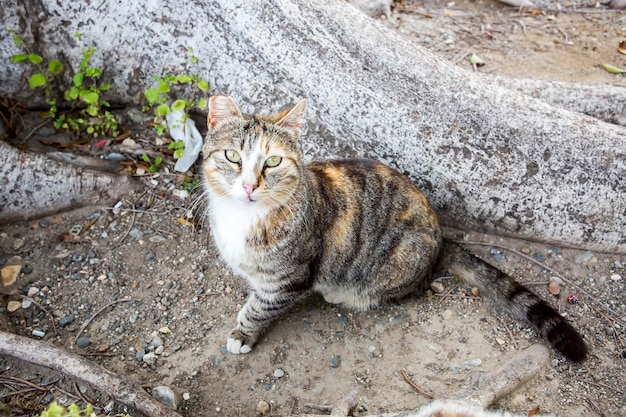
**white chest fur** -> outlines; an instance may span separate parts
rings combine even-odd
[[[224,261],[237,273],[244,274],[238,266],[248,261],[249,254],[246,244],[251,228],[256,226],[257,222],[265,215],[265,211],[254,203],[246,203],[229,199],[212,197],[210,205],[211,207],[211,222],[215,243]]]

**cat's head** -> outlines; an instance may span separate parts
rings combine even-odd
[[[210,195],[219,198],[224,198],[244,204],[258,206],[267,208],[283,204],[293,195],[302,180],[302,154],[299,141],[301,124],[307,101],[302,100],[292,108],[278,114],[249,116],[242,114],[235,102],[229,96],[214,96],[209,99],[208,130],[203,148],[203,170],[205,178],[205,186]]]

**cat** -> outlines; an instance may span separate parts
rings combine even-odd
[[[208,201],[208,216],[214,240],[223,260],[234,272],[247,280],[251,290],[237,317],[237,324],[227,340],[227,350],[234,354],[248,353],[274,320],[285,315],[290,308],[313,292],[320,293],[328,303],[337,304],[358,310],[373,308],[385,302],[424,292],[435,275],[454,274],[509,310],[516,317],[529,323],[559,351],[570,360],[580,362],[586,358],[587,347],[578,332],[555,310],[528,289],[504,273],[470,254],[457,244],[443,238],[437,215],[421,192],[405,175],[377,161],[360,159],[323,160],[304,163],[300,142],[301,126],[307,103],[304,99],[288,110],[272,115],[244,115],[231,97],[219,95],[209,98],[208,130],[203,146],[203,177],[204,195]]]
[[[496,411],[484,411],[476,407],[467,405],[459,402],[446,400],[436,400],[414,412],[410,411],[397,415],[397,417],[483,417],[515,417],[507,412],[504,413]],[[555,415],[546,415],[532,414],[538,417],[549,417]]]

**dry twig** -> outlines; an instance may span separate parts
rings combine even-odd
[[[401,374],[405,380],[410,385],[416,390],[423,395],[431,399],[434,399],[434,396],[430,394],[415,384],[404,370],[400,370]]]
[[[94,318],[107,308],[118,303],[123,302],[129,302],[133,300],[129,297],[121,299],[112,301],[101,308],[94,314],[86,320],[82,327],[79,330],[74,340],[74,344],[75,344],[82,333]]]

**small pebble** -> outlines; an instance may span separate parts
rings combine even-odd
[[[32,297],[38,293],[39,292],[39,288],[35,287],[30,287],[27,294],[29,296],[27,297]]]
[[[220,352],[225,355],[228,354],[228,350],[227,347],[223,346],[222,348],[221,346]]]
[[[115,406],[115,402],[114,401],[110,401],[105,405],[104,410],[107,414],[109,414],[113,411]]]
[[[257,404],[256,411],[259,413],[264,416],[269,414],[271,410],[271,405],[267,402],[262,400]]]
[[[267,384],[264,386],[264,390],[267,391],[268,391],[272,389],[272,385],[271,384]]]
[[[14,312],[18,310],[22,307],[22,302],[20,301],[9,301],[7,305],[7,311],[11,313],[12,312]]]
[[[33,330],[31,335],[42,338],[45,336],[45,332],[44,332],[40,330]]]
[[[462,362],[462,366],[463,365],[467,367],[473,367],[481,365],[482,361],[481,359],[475,358],[477,359],[473,359]]]
[[[29,265],[26,265],[22,267],[20,272],[25,274],[29,274],[33,272],[33,268]]]
[[[24,298],[22,301],[21,305],[22,309],[29,309],[32,304],[33,300],[29,298]]]
[[[178,400],[176,395],[172,389],[167,386],[157,386],[152,389],[152,395],[153,397],[169,407],[174,410],[177,410],[178,406]]]
[[[136,352],[135,357],[137,361],[142,362],[144,356],[147,352],[146,348],[141,348]]]
[[[594,253],[590,251],[585,251],[585,252],[578,254],[575,258],[575,262],[578,264],[588,263],[590,261],[594,258]]]
[[[74,321],[74,317],[70,315],[66,316],[65,316],[59,320],[59,326],[61,327],[65,327],[70,324]]]
[[[82,336],[84,337],[80,337],[76,342],[76,346],[80,348],[86,348],[90,343],[90,338],[86,336]]]
[[[22,249],[25,245],[26,241],[24,238],[18,238],[14,241],[13,246],[14,250],[18,250]]]
[[[183,400],[187,401],[190,400],[190,394],[189,392],[185,392],[184,394],[183,392],[182,398],[183,396]]]
[[[330,367],[333,368],[337,368],[341,364],[341,360],[340,356],[334,356],[330,361]]]
[[[164,350],[164,346],[162,345],[159,346],[155,348],[157,349],[154,350],[155,354],[159,355],[163,354]]]
[[[274,377],[278,378],[282,378],[285,374],[283,370],[279,368],[278,368],[273,372]]]
[[[536,252],[538,253],[533,254],[533,256],[537,261],[541,261],[545,260],[545,256],[543,254]]]
[[[611,274],[610,278],[611,280],[616,282],[622,279],[622,276],[620,274],[614,273],[615,274]]]
[[[157,357],[155,353],[153,352],[148,352],[143,355],[142,361],[147,364],[150,365],[154,365],[156,361]]]

